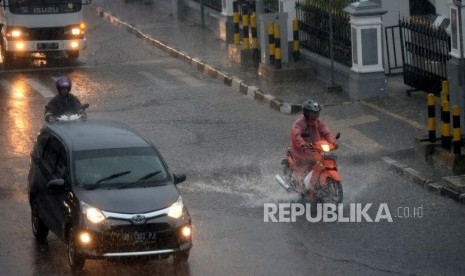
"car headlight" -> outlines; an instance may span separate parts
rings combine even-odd
[[[105,219],[105,217],[101,210],[100,210],[97,208],[91,206],[83,202],[81,202],[82,209],[84,217],[86,218],[91,222],[97,224],[103,222]]]
[[[168,216],[174,218],[179,218],[182,216],[184,207],[183,205],[182,198],[180,195],[176,202],[171,205],[168,209]]]

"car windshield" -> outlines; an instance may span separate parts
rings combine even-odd
[[[107,149],[81,151],[75,152],[74,157],[75,177],[77,184],[89,188],[103,187],[108,188],[115,188],[135,183],[133,186],[140,185],[151,185],[165,181],[168,175],[164,167],[162,162],[153,149],[149,147],[141,148]],[[142,181],[139,179],[150,176]]]

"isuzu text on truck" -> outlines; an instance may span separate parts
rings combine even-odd
[[[37,54],[46,57],[51,57],[62,56],[73,60],[78,58],[80,51],[86,48],[85,26],[82,9],[84,5],[90,4],[92,0],[0,0],[0,16],[1,38],[0,44],[4,67],[9,68],[15,63],[15,59],[22,57],[31,57]]]

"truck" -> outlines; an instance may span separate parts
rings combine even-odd
[[[7,69],[12,67],[17,59],[30,57],[50,58],[63,57],[74,61],[79,57],[80,51],[86,48],[86,26],[83,16],[83,6],[91,4],[91,0],[0,0],[0,25],[1,35],[0,40],[1,54],[3,61],[3,67]]]

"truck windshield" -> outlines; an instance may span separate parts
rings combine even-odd
[[[8,5],[11,12],[17,14],[49,14],[72,13],[81,11],[82,5],[81,0],[9,0]]]

